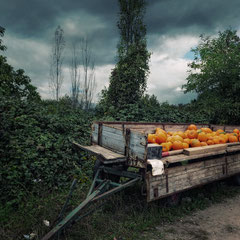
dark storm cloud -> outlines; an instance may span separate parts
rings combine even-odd
[[[50,44],[55,30],[58,25],[62,26],[65,32],[65,37],[68,41],[68,45],[87,35],[91,42],[93,50],[96,54],[96,64],[108,64],[114,62],[113,50],[115,50],[117,42],[117,31],[116,27],[118,8],[117,1],[107,0],[98,1],[94,0],[69,1],[63,0],[54,1],[40,0],[33,0],[13,1],[9,0],[1,4],[0,13],[0,25],[6,28],[6,33],[10,32],[12,36],[29,39],[35,39],[38,41],[47,42]],[[63,26],[67,18],[71,20],[75,23],[78,28],[71,32]],[[104,28],[100,29],[91,28],[91,20],[96,18],[98,18]],[[82,34],[83,28],[89,30]],[[68,34],[71,36],[66,36]]]
[[[97,15],[102,17],[106,22],[106,24],[111,20],[116,18],[117,5],[115,1],[107,0],[100,0],[102,1],[92,0],[88,1],[84,0],[79,1],[69,0],[70,1],[62,0],[55,1],[43,0],[9,0],[1,4],[0,13],[0,23],[5,27],[16,33],[30,37],[32,36],[35,37],[43,36],[48,29],[58,25],[59,21],[62,17],[71,16],[72,14],[76,14],[80,11],[84,11],[92,15]]]
[[[203,1],[195,0],[149,0],[146,15],[146,21],[148,28],[148,34],[172,34],[188,32],[197,34],[202,33],[211,33],[217,29],[215,28],[225,28],[230,26],[234,27],[238,26],[240,18],[239,14],[240,6],[240,0],[232,0],[228,1],[222,0],[201,0]]]
[[[83,0],[79,1],[73,0],[68,1],[64,0],[52,1],[40,0],[10,0],[2,2],[0,10],[0,25],[4,26],[8,31],[17,37],[21,37],[49,43],[57,26],[61,24],[62,28],[67,19],[73,21],[77,27],[73,30],[64,28],[67,38],[70,43],[83,36],[83,27],[88,28],[88,32],[86,33],[92,42],[93,50],[96,54],[96,64],[100,65],[114,63],[117,42],[119,37],[116,25],[119,10],[117,0]],[[172,34],[185,33],[197,34],[214,32],[218,28],[231,26],[235,27],[240,21],[239,13],[240,5],[240,0],[234,0],[229,1],[221,0],[210,0],[206,1],[192,0],[147,0],[146,16],[145,20],[147,25],[149,43],[149,47],[155,44],[155,38],[157,38],[162,34]],[[96,18],[104,27],[99,29],[92,28],[95,23],[90,20]]]
[[[79,42],[82,37],[88,37],[95,57],[95,64],[98,66],[104,66],[107,64],[114,64],[116,60],[116,46],[119,40],[119,34],[116,26],[119,11],[118,4],[118,0],[59,0],[55,1],[51,0],[2,0],[0,6],[0,26],[6,27],[6,35],[3,39],[8,48],[6,54],[11,64],[17,68],[22,68],[26,70],[26,74],[32,78],[35,85],[40,86],[47,81],[49,69],[49,57],[53,35],[56,28],[59,24],[63,28],[66,41],[65,56],[65,67],[69,65],[70,59],[70,47],[73,42]],[[240,17],[239,13],[240,7],[240,0],[164,0],[146,0],[147,3],[145,21],[147,26],[147,35],[149,49],[160,49],[161,45],[161,36],[174,36],[186,34],[198,36],[203,33],[209,34],[215,34],[218,30],[223,30],[230,26],[239,29]],[[172,93],[174,97],[171,101],[180,100],[181,96],[175,93],[173,88],[167,91],[163,91],[158,96],[165,96],[165,92]]]
[[[99,16],[106,26],[105,33],[106,31],[106,42],[112,36],[116,37],[117,33],[116,29],[117,13],[118,15],[118,0],[83,0],[79,1],[73,0],[66,1],[66,0],[51,1],[47,0],[9,0],[1,3],[0,14],[0,23],[8,30],[16,34],[31,38],[46,38],[50,30],[54,29],[66,17],[84,12],[88,13],[91,16]],[[197,0],[147,0],[146,18],[146,22],[149,34],[165,34],[188,31],[199,33],[200,32],[210,32],[221,26],[226,28],[231,24],[234,28],[239,22],[239,18],[240,0],[234,0],[227,1],[223,0],[205,0],[201,1]],[[86,23],[88,25],[88,19],[85,19]]]

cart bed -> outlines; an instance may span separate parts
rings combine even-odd
[[[145,175],[145,180],[147,188],[147,201],[151,201],[177,193],[198,186],[235,175],[240,173],[240,143],[209,146],[197,148],[187,151],[179,150],[169,152],[176,155],[164,157],[158,160],[164,163],[164,173],[161,175],[153,176],[151,171],[148,170],[148,160],[151,152],[150,146],[147,142],[147,135],[154,132],[157,127],[161,128],[167,131],[185,131],[189,124],[161,123],[146,123],[124,122],[95,122],[92,127],[92,134],[91,139],[93,144],[109,150],[111,156],[113,151],[116,154],[120,154],[121,158],[116,158],[116,164],[119,159],[125,159],[125,165],[144,169]],[[197,128],[208,127],[215,131],[218,129],[222,129],[227,132],[231,132],[236,128],[240,128],[240,126],[210,125],[209,124],[196,124]],[[87,150],[93,151],[94,146]],[[100,150],[102,156],[104,151]],[[114,163],[114,158],[110,160]]]

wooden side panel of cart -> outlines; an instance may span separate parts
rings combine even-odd
[[[142,168],[146,168],[147,164],[147,133],[153,133],[157,127],[164,129],[167,131],[185,131],[188,124],[161,123],[146,123],[124,122],[95,122],[92,127],[92,134],[91,138],[92,140],[92,144],[96,144],[112,151],[123,155],[126,157],[127,165]],[[205,124],[199,124],[198,128],[204,127],[208,127],[211,125]]]
[[[150,172],[146,173],[147,195],[147,202],[151,201],[171,195],[182,191],[200,186],[214,181],[223,179],[240,173],[240,145],[236,146],[229,146],[226,151],[222,151],[214,152],[207,154],[201,154],[194,157],[181,154],[177,156],[170,157],[169,160],[175,162],[179,161],[183,164],[177,165],[179,166],[167,167],[165,169],[165,174],[158,176],[152,176]],[[195,161],[191,163],[186,163],[189,161]],[[168,159],[164,159],[165,163]]]
[[[115,152],[124,155],[129,166],[133,166],[141,168],[146,168],[146,158],[145,154],[146,154],[147,141],[146,134],[142,132],[137,129],[131,129],[123,124],[114,124],[114,125],[94,123],[92,127],[92,144],[98,144],[98,145]]]

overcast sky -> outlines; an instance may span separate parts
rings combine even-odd
[[[61,95],[70,94],[70,76],[69,71],[70,47],[73,42],[79,42],[81,38],[88,36],[91,47],[95,57],[97,90],[96,88],[96,96],[104,86],[108,86],[110,73],[116,62],[116,47],[119,40],[119,33],[116,25],[119,9],[117,0],[20,0],[0,0],[0,25],[6,29],[3,41],[7,48],[5,54],[8,58],[8,62],[17,69],[21,67],[32,80],[32,84],[38,87],[38,90],[43,98],[51,98],[49,87],[49,66],[52,41],[55,29],[59,25],[63,28],[66,44],[63,70],[64,74],[64,82],[62,88]],[[148,79],[148,93],[156,95],[161,103],[165,101],[176,104],[188,102],[196,95],[192,94],[184,95],[181,90],[181,85],[185,83],[188,69],[187,65],[192,58],[190,50],[198,44],[200,34],[216,35],[218,31],[222,31],[230,27],[239,31],[240,27],[240,0],[147,0],[145,20],[147,27],[147,34],[148,50],[152,53],[150,65],[150,75]]]

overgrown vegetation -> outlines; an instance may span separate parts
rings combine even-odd
[[[48,219],[52,222],[59,212],[73,177],[77,178],[80,184],[72,201],[75,205],[83,199],[91,180],[93,163],[85,153],[75,151],[70,140],[75,140],[80,143],[85,144],[89,143],[90,127],[93,119],[134,121],[213,123],[235,124],[240,122],[239,74],[240,46],[240,41],[235,31],[229,30],[219,34],[217,38],[202,37],[202,43],[194,49],[195,59],[190,65],[190,71],[185,88],[186,92],[195,91],[199,94],[198,99],[188,104],[172,105],[166,102],[160,104],[155,96],[144,94],[146,87],[146,79],[149,71],[148,62],[150,56],[146,48],[146,30],[142,20],[144,12],[145,1],[132,1],[120,0],[121,13],[118,25],[121,33],[121,40],[118,47],[118,62],[110,75],[110,88],[103,90],[101,100],[94,111],[85,111],[73,104],[72,99],[66,96],[58,101],[42,100],[30,79],[22,70],[15,70],[7,63],[7,59],[0,55],[0,188],[2,193],[0,197],[1,206],[0,211],[1,226],[0,237],[4,239],[16,239],[24,233],[37,231],[37,236],[41,236],[47,231],[42,225],[42,220]],[[80,229],[74,228],[71,234],[67,233],[70,239],[79,239],[79,234],[84,239],[112,239],[117,236],[127,239],[138,239],[140,233],[160,221],[170,221],[195,209],[204,207],[208,205],[199,195],[192,194],[194,200],[191,204],[183,205],[179,208],[159,208],[158,203],[147,205],[144,198],[138,195],[133,188],[126,193],[112,198],[110,203],[83,222]],[[229,195],[238,193],[239,189],[225,187],[217,190],[207,197],[215,201],[225,194]],[[6,49],[0,38],[0,52]],[[110,228],[102,229],[102,222],[107,223]],[[0,27],[0,37],[4,36],[4,29]],[[131,23],[136,28],[129,34]]]
[[[68,99],[62,99],[56,106],[56,102],[46,101],[39,103],[24,101],[19,101],[7,99],[0,102],[0,111],[3,117],[1,119],[1,137],[0,141],[1,147],[1,164],[0,168],[1,180],[0,188],[5,193],[0,196],[2,202],[9,204],[19,203],[22,199],[29,191],[38,194],[51,188],[64,186],[71,180],[75,174],[80,178],[87,173],[82,173],[81,165],[84,160],[85,154],[78,155],[72,148],[72,144],[68,139],[74,139],[81,143],[87,144],[87,140],[90,133],[90,129],[91,115],[79,110],[72,110],[71,103]]]
[[[114,196],[110,199],[100,208],[88,217],[72,226],[69,230],[64,233],[63,239],[78,240],[80,235],[82,240],[103,240],[124,239],[132,240],[141,239],[149,239],[150,233],[155,233],[155,227],[168,223],[173,223],[180,220],[183,217],[190,214],[199,209],[203,210],[213,204],[221,202],[240,194],[240,188],[225,182],[221,182],[208,185],[199,189],[192,190],[184,193],[183,198],[190,198],[191,202],[183,201],[181,205],[168,208],[166,200],[157,201],[147,204],[145,197],[140,194],[140,186],[127,189],[125,191]],[[27,235],[31,233],[37,233],[36,240],[40,239],[45,233],[49,231],[49,228],[43,224],[43,220],[49,220],[51,225],[56,219],[64,203],[68,191],[59,189],[44,195],[40,198],[30,194],[24,203],[23,201],[17,211],[8,211],[8,215],[4,215],[0,210],[0,224],[3,228],[0,228],[0,238],[5,240],[22,239],[23,234]],[[85,197],[88,185],[79,184],[74,192],[73,197],[70,203],[73,206],[77,206]]]
[[[190,70],[187,78],[187,82],[183,87],[187,93],[188,92],[193,91],[198,93],[198,97],[197,101],[202,104],[203,108],[211,114],[211,121],[226,124],[238,124],[240,119],[240,97],[239,93],[240,89],[240,69],[239,65],[240,59],[240,39],[236,30],[228,29],[223,32],[219,32],[217,37],[206,36],[202,35],[200,44],[192,50],[195,57],[192,63],[189,64]]]

